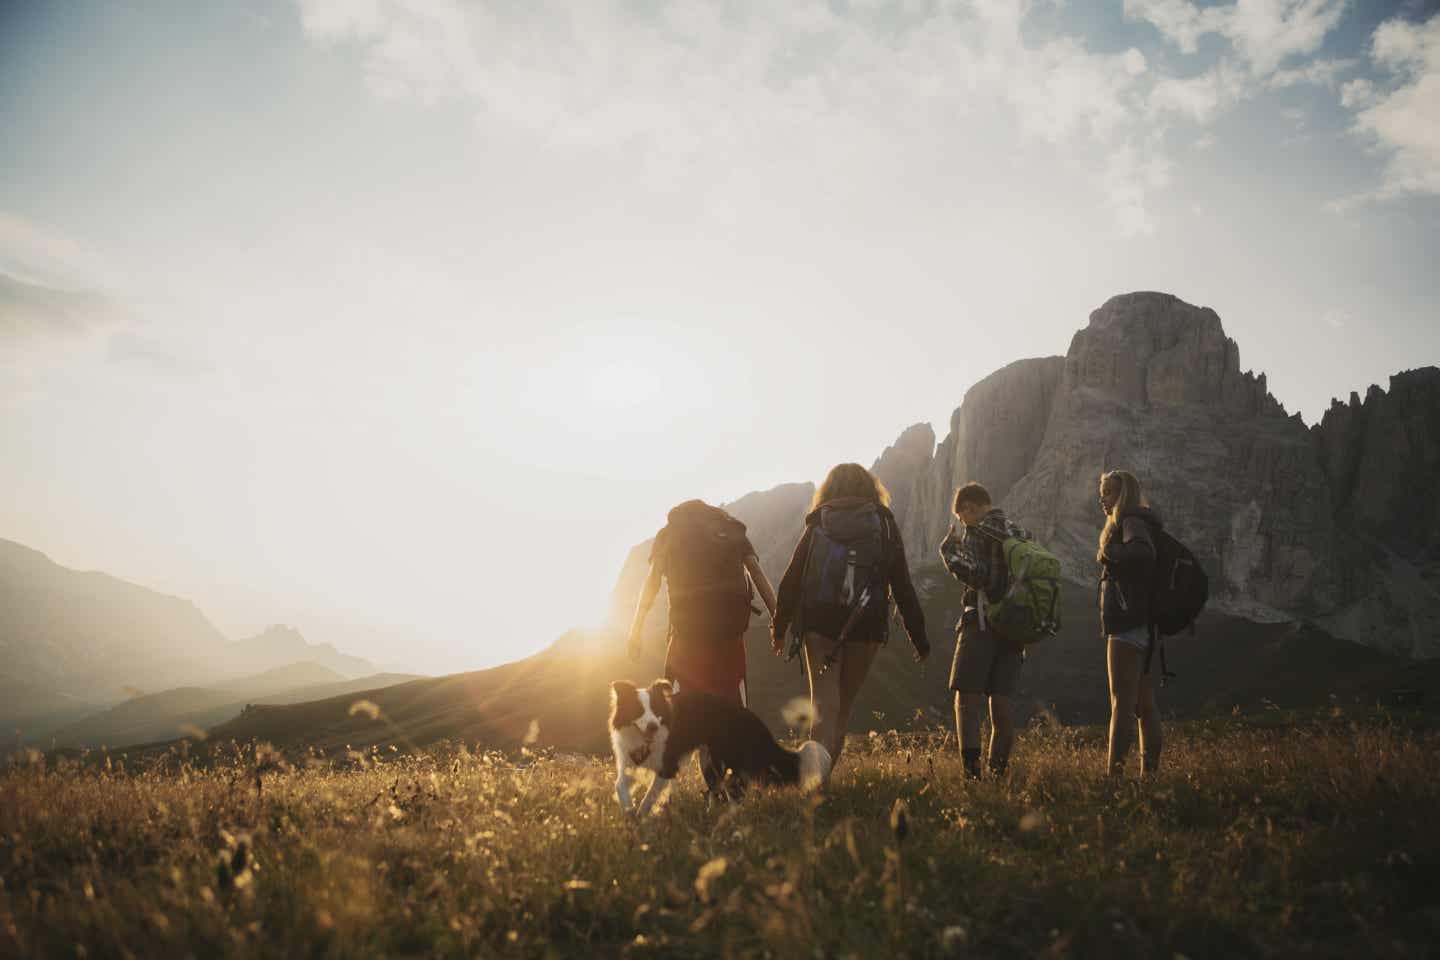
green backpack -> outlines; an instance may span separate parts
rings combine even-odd
[[[1008,586],[1004,595],[997,599],[985,598],[983,605],[985,618],[993,628],[1010,642],[1025,646],[1057,634],[1061,624],[1060,591],[1060,562],[1056,557],[1032,540],[1011,536],[1002,541],[1002,550],[1008,570]]]

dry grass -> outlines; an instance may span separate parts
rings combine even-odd
[[[636,826],[616,809],[609,764],[593,758],[468,753],[455,745],[415,755],[391,753],[286,759],[251,745],[204,769],[170,753],[143,770],[31,756],[0,777],[0,955],[53,956],[655,955],[698,956],[1425,956],[1440,933],[1440,803],[1435,734],[1386,721],[1333,719],[1262,727],[1229,720],[1174,729],[1164,772],[1152,783],[1102,781],[1103,742],[1094,728],[1034,729],[1024,734],[1007,781],[966,783],[949,740],[873,736],[847,755],[828,794],[811,800],[786,791],[758,792],[736,806],[708,805],[691,768],[656,822]]]

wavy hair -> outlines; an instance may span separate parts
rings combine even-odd
[[[809,508],[809,512],[832,500],[844,497],[857,497],[869,499],[888,507],[890,503],[890,494],[881,481],[859,463],[841,463],[832,468],[816,490]]]
[[[1102,491],[1119,487],[1115,506],[1109,511],[1105,525],[1100,535],[1097,553],[1097,563],[1102,561],[1104,548],[1110,541],[1112,537],[1119,535],[1121,520],[1126,512],[1147,504],[1141,493],[1139,481],[1132,473],[1122,470],[1113,470],[1101,475],[1100,486]]]

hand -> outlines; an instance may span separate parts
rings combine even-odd
[[[931,651],[931,647],[927,644],[923,647],[916,647],[913,651],[913,658],[916,663],[921,663],[928,659]]]
[[[770,640],[770,644],[774,653],[778,656],[784,656],[784,639],[783,634],[776,634],[772,629]]]

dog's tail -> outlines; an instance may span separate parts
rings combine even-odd
[[[799,784],[803,792],[810,792],[818,789],[828,782],[832,768],[832,758],[827,749],[817,741],[807,739],[798,749]]]

